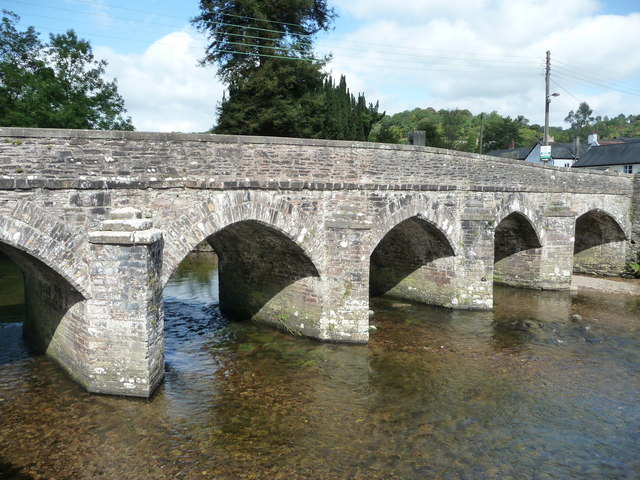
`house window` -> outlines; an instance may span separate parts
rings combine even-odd
[[[632,174],[633,172],[633,165],[624,165],[624,173]]]

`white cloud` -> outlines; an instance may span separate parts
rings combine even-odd
[[[344,73],[352,90],[364,91],[369,101],[380,99],[382,108],[391,113],[410,108],[431,106],[435,108],[467,108],[474,112],[497,110],[502,115],[524,115],[534,123],[542,123],[544,110],[544,56],[548,49],[552,55],[552,89],[562,94],[551,103],[551,124],[562,125],[567,112],[586,100],[599,115],[635,114],[640,112],[640,96],[625,96],[610,87],[626,89],[630,93],[640,93],[640,51],[636,47],[640,42],[640,12],[619,16],[598,14],[602,5],[594,0],[500,0],[470,1],[465,0],[435,1],[339,0],[337,4],[340,13],[360,19],[357,30],[343,35],[327,35],[317,44],[322,52],[332,51],[334,58],[330,66],[335,76]]]
[[[95,47],[96,58],[104,58],[109,62],[107,77],[117,77],[119,93],[123,96],[128,113],[131,117],[137,130],[146,131],[170,131],[191,132],[208,130],[215,122],[215,107],[222,97],[223,86],[215,75],[214,69],[210,67],[205,68],[197,65],[198,60],[204,53],[204,43],[189,32],[174,32],[156,41],[142,55],[120,55],[105,47]]]
[[[392,2],[385,0],[335,0],[334,3],[340,13],[352,16],[357,19],[372,20],[383,18],[396,20],[405,23],[411,23],[422,18],[431,18],[449,15],[471,14],[484,8],[488,2],[487,0],[451,0],[447,1],[437,0],[396,0]]]

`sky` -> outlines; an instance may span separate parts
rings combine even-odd
[[[391,114],[416,108],[469,109],[473,114],[495,111],[504,116],[524,115],[531,123],[544,124],[545,90],[544,72],[546,51],[551,51],[551,93],[560,93],[550,100],[550,125],[568,127],[563,118],[585,100],[598,116],[640,115],[640,1],[631,0],[327,0],[338,15],[331,30],[315,37],[315,51],[320,55],[333,55],[326,68],[336,79],[343,74],[352,93],[363,92],[369,102],[379,101],[381,111]],[[50,32],[61,33],[71,28],[90,42],[97,58],[108,60],[107,79],[117,78],[119,91],[138,131],[206,132],[215,124],[217,107],[225,91],[214,66],[199,67],[207,38],[192,27],[189,20],[199,13],[198,0],[2,0],[2,7],[21,15],[20,31],[32,24],[45,40]]]

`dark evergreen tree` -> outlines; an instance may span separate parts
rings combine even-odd
[[[356,100],[348,91],[345,78],[341,78],[337,86],[322,72],[326,59],[315,57],[312,46],[312,35],[329,27],[335,15],[324,0],[286,0],[275,2],[268,0],[200,0],[201,14],[193,20],[194,24],[208,35],[210,42],[202,62],[217,64],[220,77],[227,83],[228,92],[218,109],[218,121],[213,131],[217,133],[361,140],[366,140],[372,126],[380,117],[377,104],[368,106],[362,94]]]

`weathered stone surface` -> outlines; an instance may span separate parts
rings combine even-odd
[[[331,141],[229,136],[0,128],[0,245],[28,272],[29,300],[33,306],[29,329],[39,344],[90,391],[148,396],[162,377],[162,289],[185,255],[206,240],[220,257],[221,308],[236,317],[254,319],[322,340],[366,343],[369,333],[369,295],[382,293],[450,308],[491,309],[494,280],[522,287],[568,289],[573,269],[602,274],[617,274],[640,241],[640,176],[562,169],[433,148]]]

